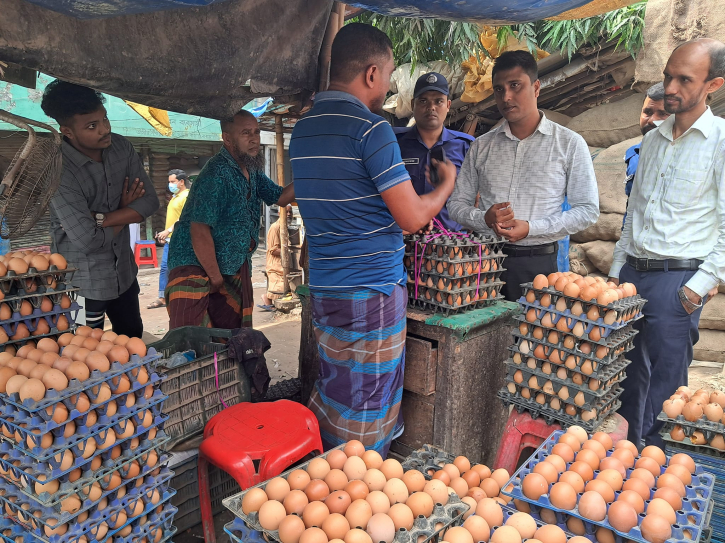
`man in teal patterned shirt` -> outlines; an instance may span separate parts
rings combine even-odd
[[[292,184],[282,189],[264,174],[264,156],[261,151],[259,126],[256,117],[243,109],[232,118],[221,122],[222,136],[224,147],[205,166],[192,186],[185,206],[174,232],[169,250],[169,282],[165,293],[170,320],[170,329],[186,326],[208,326],[231,329],[252,325],[253,297],[250,260],[258,244],[261,204],[285,206],[294,200],[294,189]]]

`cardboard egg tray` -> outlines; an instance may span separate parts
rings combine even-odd
[[[547,358],[540,358],[536,356],[531,352],[525,355],[520,352],[517,345],[512,345],[507,348],[511,354],[511,358],[514,364],[518,366],[527,366],[527,361],[534,359],[536,365],[536,369],[541,369],[544,363],[549,363],[552,367],[553,376],[557,370],[562,368],[566,370],[567,376],[565,382],[568,385],[570,381],[573,386],[578,386],[571,380],[575,374],[581,374],[586,381],[590,378],[598,379],[602,381],[607,381],[617,374],[620,370],[625,368],[631,363],[621,355],[613,361],[607,364],[603,364],[597,361],[591,361],[592,369],[590,373],[585,373],[582,369],[582,365],[585,359],[579,358],[575,358],[576,365],[573,369],[563,364],[558,364]],[[546,375],[542,369],[541,374]]]
[[[595,342],[586,338],[578,338],[572,335],[559,332],[560,342],[556,344],[548,343],[548,332],[543,339],[536,339],[531,334],[532,330],[530,324],[526,322],[524,316],[519,314],[514,316],[514,320],[529,325],[529,334],[523,335],[517,326],[512,333],[519,351],[523,355],[530,356],[529,352],[525,354],[520,348],[523,340],[527,340],[535,344],[541,344],[544,348],[547,357],[555,350],[559,350],[560,358],[566,358],[569,353],[581,359],[586,359],[603,364],[608,364],[617,360],[619,356],[632,350],[634,338],[638,331],[631,327],[627,327],[612,334],[606,338]],[[581,351],[581,343],[590,343],[595,351],[598,346],[608,347],[609,353],[604,357],[598,358],[594,352],[587,354]],[[563,336],[570,336],[575,339],[574,348],[570,349],[564,346],[564,340]]]
[[[500,293],[503,283],[499,282],[461,290],[455,295],[465,300],[466,294],[472,298],[471,302],[458,304],[457,299],[451,304],[448,303],[448,297],[454,294],[444,291],[440,292],[442,302],[435,301],[437,290],[424,287],[419,287],[417,300],[414,296],[415,291],[413,285],[408,285],[409,293],[409,306],[427,311],[449,315],[464,311],[483,308],[503,298]],[[475,294],[480,298],[473,300]]]
[[[586,383],[582,385],[575,384],[571,379],[562,380],[557,377],[555,373],[545,374],[539,366],[533,370],[525,364],[516,364],[511,358],[505,361],[507,371],[506,381],[529,389],[538,393],[542,391],[545,384],[550,381],[555,395],[563,402],[585,410],[589,410],[597,407],[603,397],[607,395],[614,385],[623,381],[626,377],[625,367],[619,367],[618,371],[607,380],[601,380],[599,389],[591,390]],[[569,395],[568,399],[563,399],[558,396],[560,389],[566,385]],[[525,380],[520,384],[515,382],[514,375],[517,371],[521,371]],[[575,403],[574,398],[580,391],[584,397],[584,402],[581,406]],[[537,388],[533,387],[529,384],[532,377],[537,381]],[[624,366],[628,365],[630,361],[624,360]]]
[[[37,291],[31,293],[27,293],[23,290],[19,290],[14,294],[6,297],[0,300],[0,304],[4,303],[8,305],[13,312],[18,312],[23,301],[27,300],[33,308],[39,308],[44,297],[48,297],[54,306],[59,305],[63,296],[67,295],[72,302],[77,301],[79,288],[75,288],[70,284],[59,283],[54,289],[49,286],[40,286]]]
[[[709,421],[704,415],[697,421],[692,422],[687,420],[682,414],[673,419],[669,418],[663,410],[658,416],[657,419],[665,422],[679,425],[685,428],[689,428],[695,430],[707,431],[718,434],[725,434],[725,426],[721,421],[715,422]]]
[[[600,304],[595,301],[585,301],[581,299],[568,296],[557,290],[552,287],[548,287],[544,289],[533,289],[533,283],[529,282],[521,285],[523,293],[522,299],[531,303],[531,298],[528,293],[533,293],[536,301],[541,305],[542,296],[549,295],[552,302],[552,308],[561,299],[566,299],[567,309],[571,309],[574,303],[578,302],[582,304],[585,313],[593,306],[599,307],[601,313],[605,313],[612,310],[617,312],[618,321],[622,315],[631,314],[640,314],[647,300],[638,295],[624,298],[605,306]]]
[[[97,396],[98,392],[96,387],[104,383],[109,383],[115,378],[125,374],[132,383],[137,377],[141,368],[145,369],[149,377],[152,373],[151,366],[152,361],[159,357],[155,350],[149,349],[147,355],[142,358],[132,354],[128,363],[124,364],[117,362],[112,362],[109,371],[103,372],[94,369],[88,378],[82,382],[74,379],[70,380],[67,388],[60,392],[51,389],[47,391],[45,397],[38,402],[28,399],[22,402],[18,393],[10,394],[0,394],[0,409],[10,404],[30,416],[38,415],[46,421],[52,419],[52,414],[48,414],[47,407],[69,398],[81,392],[85,393],[92,402]]]
[[[506,269],[500,268],[496,271],[491,271],[478,273],[462,276],[455,276],[443,275],[425,272],[419,275],[419,287],[435,288],[442,291],[452,291],[484,284],[499,282],[502,274]],[[414,284],[414,274],[412,270],[408,269],[408,284]]]
[[[159,390],[155,390],[153,395],[148,399],[142,396],[138,400],[136,404],[129,408],[124,405],[118,406],[118,412],[110,417],[100,416],[97,423],[92,427],[80,426],[76,427],[75,433],[66,439],[58,429],[59,435],[55,435],[55,441],[50,447],[44,448],[40,446],[39,440],[40,436],[33,433],[26,433],[22,442],[11,440],[3,436],[3,441],[10,442],[17,452],[32,458],[37,462],[47,462],[53,470],[61,463],[55,458],[67,449],[79,458],[84,454],[88,438],[92,437],[105,440],[108,431],[113,430],[119,433],[123,433],[129,421],[139,428],[146,410],[150,410],[155,420],[161,416],[161,409],[166,396]],[[36,446],[32,448],[27,447],[27,439],[31,436]]]
[[[524,316],[525,321],[536,325],[548,330],[556,330],[555,327],[546,327],[541,324],[541,319],[546,313],[550,314],[552,323],[555,326],[563,319],[569,331],[573,329],[579,322],[583,327],[583,332],[582,339],[586,335],[588,336],[594,328],[598,328],[601,338],[606,338],[613,332],[629,326],[635,321],[643,317],[642,313],[637,314],[630,320],[620,323],[606,324],[601,316],[596,322],[589,319],[584,315],[574,316],[569,310],[562,312],[555,309],[544,308],[539,305],[531,304],[524,300],[519,300]],[[532,309],[536,318],[533,322],[528,320],[528,313]]]
[[[129,519],[116,529],[109,530],[105,539],[153,511],[170,499],[176,492],[168,487],[168,482],[174,474],[166,468],[161,468],[156,476],[150,474],[125,481],[117,488],[91,505],[72,514],[65,512],[61,515],[40,507],[35,503],[9,493],[0,496],[0,501],[8,514],[8,509],[15,513],[10,520],[23,527],[39,540],[51,543],[70,543],[87,534],[89,540],[94,539],[102,522],[116,524],[121,513],[127,516],[132,513],[135,502],[141,499],[145,505],[143,513]],[[69,523],[67,532],[62,535],[47,536],[44,531],[45,527]],[[88,517],[82,522],[73,522],[77,517],[88,511]],[[153,491],[158,491],[160,498],[156,504],[152,503]],[[119,497],[119,490],[123,486],[127,491],[125,495]]]
[[[664,426],[660,433],[664,438],[666,435],[666,440],[675,443],[683,443],[711,450],[722,455],[725,455],[725,450],[718,449],[710,445],[713,438],[719,435],[724,435],[720,432],[716,432],[711,430],[698,429],[682,426],[682,429],[686,437],[683,441],[677,441],[669,434],[676,424],[677,423],[665,422]],[[708,443],[695,445],[689,438],[697,431],[700,431]]]
[[[15,293],[20,290],[26,293],[36,292],[41,287],[51,286],[55,283],[71,284],[73,275],[77,269],[73,268],[67,268],[64,270],[60,270],[55,266],[51,266],[45,271],[39,271],[34,268],[29,268],[28,272],[24,274],[16,274],[12,271],[8,271],[5,276],[0,277],[0,292],[6,295]]]
[[[459,234],[450,235],[441,233],[435,233],[433,234],[418,234],[408,235],[404,237],[405,242],[406,252],[414,253],[417,244],[418,250],[430,255],[435,254],[439,256],[448,255],[453,250],[453,256],[478,255],[479,246],[483,250],[488,249],[493,252],[500,252],[506,241],[505,239],[487,235],[471,234],[464,238]]]
[[[57,323],[61,316],[65,316],[68,321],[69,326],[74,325],[81,307],[77,302],[72,302],[69,308],[62,308],[56,304],[50,312],[44,312],[39,308],[33,309],[32,314],[24,316],[16,311],[9,320],[0,321],[0,325],[4,330],[7,335],[11,337],[15,335],[19,324],[25,324],[28,330],[31,334],[37,330],[41,320],[45,321],[51,329],[57,329]]]
[[[578,425],[591,433],[603,422],[605,418],[619,409],[621,403],[618,399],[622,392],[621,386],[614,386],[603,399],[597,408],[599,416],[586,422],[581,417],[581,409],[577,407],[577,415],[573,416],[566,413],[563,408],[557,411],[547,404],[543,405],[536,402],[534,397],[527,399],[520,395],[521,387],[517,386],[517,393],[513,394],[505,387],[498,392],[498,397],[507,405],[512,405],[520,413],[525,411],[530,413],[533,418],[543,418],[548,424],[557,423],[565,427]]]
[[[593,521],[580,515],[578,509],[565,510],[554,507],[549,500],[548,493],[543,495],[537,500],[528,499],[522,492],[522,481],[533,469],[535,465],[545,460],[564,432],[556,430],[516,472],[502,491],[503,494],[530,504],[532,511],[537,513],[542,509],[548,509],[557,513],[557,520],[565,522],[571,515],[583,521],[587,534],[593,534],[598,527],[604,527],[615,533],[617,542],[628,540],[640,543],[647,543],[638,526],[626,533],[619,532],[613,528],[606,518],[602,521]],[[692,477],[692,484],[686,486],[686,495],[683,499],[683,510],[676,511],[677,523],[672,526],[672,537],[666,541],[669,543],[699,540],[701,532],[707,525],[715,477],[696,464],[695,473]],[[640,524],[645,515],[642,514],[638,516]],[[631,475],[632,469],[627,469],[627,476]],[[665,472],[666,467],[662,466],[661,473]],[[607,453],[608,456],[614,451],[610,449]],[[595,477],[599,474],[596,470]]]

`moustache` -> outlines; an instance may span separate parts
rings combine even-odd
[[[675,95],[667,95],[666,93],[665,98],[667,100],[672,100],[681,101],[681,98]]]

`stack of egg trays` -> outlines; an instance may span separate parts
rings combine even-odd
[[[67,268],[61,271],[54,265],[43,271],[39,271],[34,268],[29,268],[28,272],[24,274],[17,274],[12,271],[8,271],[6,275],[0,277],[0,292],[6,295],[12,294],[18,291],[23,291],[26,293],[32,293],[37,291],[41,287],[52,286],[59,283],[68,284],[72,283],[72,278],[77,269],[73,268]]]
[[[434,256],[442,257],[447,255],[452,258],[470,256],[479,256],[479,245],[485,251],[487,247],[491,253],[499,253],[506,242],[505,238],[498,238],[488,235],[470,234],[465,237],[454,233],[453,235],[443,234],[416,234],[405,236],[405,254],[415,255],[416,242],[420,242],[418,255],[421,250],[421,245],[425,246],[423,250],[424,256]],[[481,256],[487,255],[482,252]]]
[[[61,316],[66,316],[68,321],[69,327],[74,325],[81,307],[78,303],[74,301],[69,308],[64,309],[57,305],[49,312],[44,312],[39,308],[35,308],[30,315],[23,316],[18,312],[14,312],[11,318],[4,321],[0,321],[0,325],[8,336],[12,337],[16,333],[18,325],[22,323],[26,325],[31,334],[36,331],[41,319],[45,320],[49,327],[57,330],[57,325],[58,321]]]
[[[544,362],[537,359],[536,368],[532,369],[525,364],[518,364],[511,359],[505,361],[507,371],[506,382],[518,385],[513,378],[517,371],[521,371],[525,379],[519,386],[525,386],[533,391],[543,392],[543,386],[550,380],[555,395],[564,403],[573,405],[584,410],[590,410],[599,406],[602,400],[615,384],[621,383],[626,377],[625,367],[631,363],[622,357],[618,362],[605,367],[606,372],[599,372],[603,375],[593,378],[602,382],[597,390],[590,390],[587,384],[578,385],[569,377],[563,380],[558,377],[555,372],[548,374],[544,373],[541,366]],[[565,400],[558,396],[559,392],[565,385],[569,392],[569,397]],[[585,399],[582,405],[575,404],[574,398],[580,391]],[[537,388],[529,385],[532,376],[537,381]],[[590,376],[583,376],[588,380]]]
[[[73,287],[70,284],[60,283],[54,288],[47,286],[42,286],[33,292],[26,292],[22,289],[9,296],[0,299],[0,303],[6,303],[13,312],[18,312],[23,301],[28,301],[33,308],[39,308],[41,304],[43,297],[48,297],[55,307],[59,305],[64,294],[73,302],[77,301],[79,288]]]
[[[615,321],[624,324],[638,317],[642,317],[642,310],[647,300],[643,298],[638,294],[633,296],[618,300],[610,304],[605,306],[594,301],[585,301],[579,298],[567,296],[561,292],[552,287],[548,287],[544,289],[533,289],[533,283],[529,282],[521,285],[523,294],[518,303],[527,303],[532,306],[545,307],[555,311],[557,302],[562,299],[565,300],[566,310],[570,313],[573,305],[578,302],[582,307],[585,315],[591,307],[595,306],[599,308],[600,315],[604,314],[610,311],[615,311]],[[542,303],[542,298],[547,295],[550,297],[551,303],[545,306]],[[599,319],[603,322],[601,315]]]
[[[691,437],[695,431],[701,431],[709,445],[697,445],[700,447],[704,447],[720,453],[725,453],[725,452],[710,446],[709,444],[714,437],[718,435],[725,435],[725,425],[720,422],[713,422],[708,420],[704,415],[697,421],[692,422],[687,420],[681,414],[674,419],[669,418],[663,411],[658,416],[658,420],[664,422],[664,426],[661,433],[665,433],[671,442],[678,443],[678,442],[670,438],[670,431],[677,425],[681,426],[684,432],[686,437]]]
[[[459,526],[462,522],[463,516],[470,507],[456,495],[451,493],[447,505],[435,504],[431,517],[420,516],[414,520],[414,527],[409,531],[402,529],[396,532],[393,543],[423,543],[430,542],[437,543],[439,536],[443,534],[449,526]],[[223,500],[223,504],[245,523],[250,529],[262,532],[268,541],[280,541],[278,531],[265,530],[259,523],[258,512],[253,512],[248,515],[243,512],[241,504],[245,494],[254,488],[265,489],[268,481],[266,481]],[[296,469],[306,470],[311,460],[282,473],[279,477],[286,478]],[[342,450],[345,445],[341,445],[331,450]],[[327,451],[320,457],[325,458],[332,451]]]
[[[482,308],[504,297],[500,293],[504,282],[499,282],[460,289],[456,291],[439,291],[435,289],[424,287],[418,287],[418,298],[415,298],[415,290],[414,285],[408,285],[409,303],[411,307],[443,313],[446,315],[458,313],[462,310],[466,310]],[[467,297],[470,301],[466,302]]]
[[[622,406],[618,398],[624,392],[620,387],[616,387],[606,393],[600,405],[596,407],[599,415],[594,419],[584,421],[581,416],[581,409],[577,407],[577,415],[573,416],[566,413],[564,409],[555,410],[547,404],[538,404],[533,397],[528,399],[520,395],[521,388],[528,388],[517,386],[517,391],[513,394],[505,387],[498,392],[498,397],[507,405],[513,405],[519,413],[528,412],[535,419],[541,417],[549,424],[558,423],[565,427],[576,425],[580,426],[589,432],[594,432],[596,428],[600,426],[606,417],[615,412]]]
[[[588,535],[592,534],[601,526],[614,532],[616,542],[629,541],[640,543],[648,543],[642,536],[640,529],[636,527],[626,533],[619,532],[605,519],[601,521],[593,521],[580,515],[577,507],[571,510],[564,510],[554,507],[549,500],[548,493],[543,495],[537,500],[528,499],[522,492],[522,481],[533,469],[535,465],[545,460],[564,432],[556,430],[516,472],[502,490],[502,494],[530,504],[532,512],[537,513],[542,509],[548,509],[556,512],[557,520],[564,523],[571,516],[582,520]],[[686,486],[686,495],[683,499],[683,509],[676,512],[677,523],[672,526],[672,536],[667,542],[698,541],[702,531],[708,524],[715,477],[709,473],[700,465],[696,464],[692,484]],[[645,514],[639,514],[639,523],[644,519]],[[627,480],[633,469],[627,469]],[[607,456],[611,455],[613,449],[607,450]],[[661,473],[667,468],[663,465]],[[595,479],[599,472],[595,470]],[[621,492],[614,492],[617,496]]]

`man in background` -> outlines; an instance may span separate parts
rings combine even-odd
[[[630,198],[624,230],[615,250],[610,273],[612,282],[632,282],[642,297],[648,300],[643,309],[644,317],[633,324],[639,332],[635,337],[621,397],[622,405],[619,412],[629,423],[628,439],[637,444],[665,446],[659,432],[663,423],[656,420],[664,401],[680,387],[688,384],[688,369],[693,357],[693,348],[699,337],[698,326],[702,307],[717,291],[717,284],[725,279],[725,120],[715,116],[707,105],[708,96],[725,85],[725,44],[713,39],[696,39],[679,46],[671,55],[664,70],[665,107],[670,117],[644,137],[640,151],[639,165]]]
[[[665,92],[663,83],[657,83],[648,89],[643,105],[640,118],[640,127],[643,136],[656,127],[661,122],[667,119],[670,114],[666,111],[664,103]],[[625,184],[625,192],[628,199],[631,193],[632,187],[639,161],[639,154],[642,142],[637,143],[626,151],[624,160],[627,166]],[[626,221],[626,211],[623,222],[623,228]]]
[[[62,149],[63,161],[60,185],[50,202],[51,230],[53,249],[65,257],[70,267],[78,268],[71,283],[80,289],[80,295],[85,298],[86,325],[103,330],[107,314],[114,332],[141,338],[143,329],[138,297],[140,290],[136,276],[138,271],[130,243],[129,225],[144,221],[159,209],[159,201],[138,154],[127,139],[112,132],[102,94],[92,89],[56,79],[46,87],[41,104],[43,111],[58,123],[63,137]]]
[[[426,178],[426,171],[430,166],[431,153],[442,147],[446,156],[459,170],[474,138],[466,133],[445,129],[444,124],[450,109],[449,88],[446,78],[438,73],[431,72],[420,76],[415,85],[412,106],[415,123],[413,127],[394,128],[402,157],[416,193],[422,195],[431,192],[436,188]],[[436,218],[446,230],[453,231],[462,231],[461,225],[450,219],[445,205]]]
[[[260,131],[257,119],[247,111],[241,110],[231,118],[221,121],[223,147],[204,167],[191,188],[185,205],[174,231],[169,251],[169,281],[165,293],[170,319],[170,329],[186,326],[200,326],[232,329],[252,326],[253,294],[251,279],[251,259],[258,245],[262,202],[284,206],[294,200],[294,185],[290,184],[283,189],[264,174],[264,154],[261,150]]]
[[[185,171],[180,169],[174,169],[169,171],[168,186],[169,191],[172,193],[172,197],[168,204],[165,229],[156,235],[156,240],[164,244],[160,268],[159,283],[159,295],[158,299],[147,306],[148,309],[165,307],[165,291],[168,280],[168,257],[170,240],[174,227],[179,219],[189,192],[188,184],[188,177]]]
[[[494,96],[499,110],[505,120],[501,125],[476,139],[466,157],[447,207],[452,219],[477,232],[507,238],[503,251],[508,256],[502,278],[506,283],[501,291],[507,300],[516,301],[521,297],[520,284],[532,281],[537,274],[549,274],[557,271],[558,241],[595,224],[599,215],[597,183],[589,150],[583,138],[574,132],[549,120],[537,107],[540,85],[536,60],[526,51],[504,52],[495,62],[492,70]],[[566,198],[571,208],[561,211]],[[476,196],[480,192],[480,204],[475,206]]]
[[[267,276],[267,292],[261,296],[263,304],[258,306],[266,311],[274,311],[273,300],[280,298],[285,294],[285,288],[283,284],[283,271],[281,255],[282,248],[280,231],[281,223],[281,217],[270,226],[266,240],[267,243],[265,271]],[[292,225],[294,216],[292,205],[287,205],[287,219],[288,227]]]

